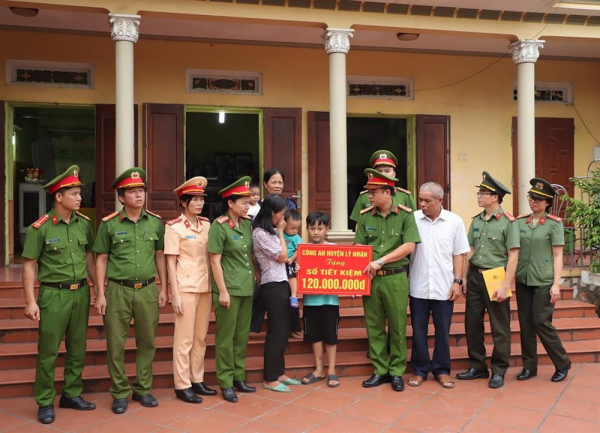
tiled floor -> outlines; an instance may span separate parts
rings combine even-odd
[[[538,377],[526,382],[519,382],[514,378],[520,369],[511,368],[506,377],[506,386],[500,390],[489,390],[486,379],[467,382],[458,381],[455,389],[444,390],[431,379],[418,388],[408,388],[402,393],[395,393],[386,385],[373,389],[361,388],[362,377],[342,377],[340,388],[329,390],[323,382],[310,386],[295,386],[290,394],[280,394],[260,389],[256,394],[241,395],[238,404],[225,403],[221,397],[207,398],[199,405],[186,404],[174,398],[173,391],[169,389],[159,389],[154,392],[160,403],[158,408],[147,409],[132,401],[126,415],[115,416],[110,410],[111,397],[107,393],[89,394],[87,398],[96,402],[97,410],[90,412],[57,409],[57,420],[49,426],[43,426],[36,421],[36,407],[33,399],[25,398],[0,400],[0,431],[33,433],[40,432],[149,433],[186,432],[233,432],[256,433],[289,432],[365,433],[376,432],[402,433],[415,432],[514,433],[523,432],[558,433],[600,433],[600,364],[578,364],[573,367],[566,382],[554,384],[549,381],[554,367],[540,366]]]

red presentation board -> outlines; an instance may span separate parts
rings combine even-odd
[[[297,273],[298,293],[305,294],[352,295],[358,295],[369,296],[371,291],[371,280],[367,274],[363,273],[364,270],[372,260],[372,246],[359,245],[299,244],[298,249],[297,261],[301,270]]]

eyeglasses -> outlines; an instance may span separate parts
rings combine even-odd
[[[528,196],[528,200],[535,203],[539,203],[546,200],[543,199],[535,198],[531,196]]]
[[[478,197],[485,195],[493,195],[489,192],[485,192],[485,191],[483,192],[479,191],[476,193]]]

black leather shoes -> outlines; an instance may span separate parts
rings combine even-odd
[[[199,383],[192,383],[192,389],[196,394],[206,396],[213,396],[217,395],[217,391],[209,388],[202,382]]]
[[[391,387],[393,391],[395,391],[399,392],[404,390],[404,384],[403,380],[401,376],[392,376],[391,379]]]
[[[143,406],[146,407],[154,407],[158,406],[158,401],[150,394],[145,394],[141,395],[137,394],[134,393],[132,396],[132,400],[137,401]]]
[[[59,402],[59,408],[69,408],[77,410],[86,411],[95,409],[96,405],[83,399],[81,396],[70,398],[61,395]]]
[[[38,413],[37,417],[39,422],[43,424],[49,424],[55,421],[55,414],[53,405],[49,405],[47,406],[42,406],[38,408]]]
[[[566,378],[571,367],[571,363],[569,361],[569,363],[565,368],[558,370],[556,370],[551,379],[552,382],[559,382],[565,379]]]
[[[227,388],[225,389],[221,388],[222,394],[224,399],[229,402],[233,403],[237,403],[238,402],[238,398],[233,388]]]
[[[523,381],[524,380],[528,380],[532,378],[537,376],[537,370],[532,370],[524,369],[516,376],[517,380]]]
[[[111,409],[113,413],[118,414],[122,414],[126,412],[128,407],[128,399],[126,398],[122,398],[120,399],[114,399],[112,403]]]
[[[247,385],[245,381],[235,381],[234,379],[233,384],[234,388],[235,387],[237,391],[244,393],[253,393],[257,391],[256,387],[252,387]]]
[[[504,386],[504,376],[502,375],[492,374],[492,376],[489,382],[489,387],[493,389],[495,389],[500,388]]]
[[[381,385],[385,383],[390,383],[391,379],[389,375],[382,375],[372,374],[367,380],[363,381],[362,386],[366,388],[375,387]]]
[[[471,367],[465,371],[456,375],[456,378],[462,380],[471,380],[475,379],[482,378],[484,379],[489,377],[489,372],[486,368],[486,370],[478,370],[474,368]]]
[[[203,402],[202,398],[197,395],[196,394],[192,389],[192,387],[181,390],[175,390],[175,394],[177,398],[187,403],[191,403],[198,404]]]

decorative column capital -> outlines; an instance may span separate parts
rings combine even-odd
[[[535,63],[539,57],[539,49],[543,48],[545,41],[541,40],[535,40],[523,39],[510,44],[509,47],[512,53],[513,60],[515,64],[528,63]]]
[[[120,41],[137,42],[139,36],[139,32],[138,28],[140,24],[141,15],[112,14],[109,14],[109,21],[111,25],[111,36],[114,42]]]
[[[328,28],[323,36],[325,41],[325,49],[327,54],[338,53],[348,54],[350,47],[349,37],[353,37],[354,30],[350,29],[336,29]]]

